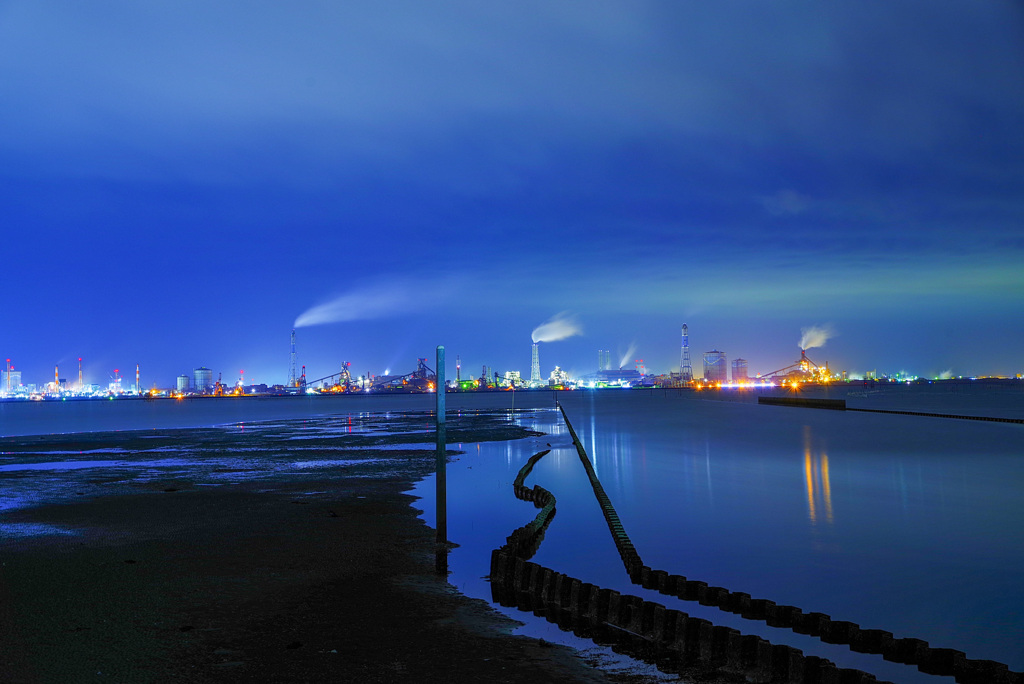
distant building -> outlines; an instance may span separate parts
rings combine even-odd
[[[199,367],[194,370],[193,379],[194,377],[194,388],[196,392],[203,393],[213,388],[212,370],[205,367]]]
[[[748,374],[748,365],[746,359],[738,358],[732,362],[732,382],[743,382],[749,379]]]
[[[190,386],[190,380],[189,376],[183,374],[178,376],[176,386],[178,392],[185,392],[189,390]]]
[[[549,376],[549,380],[548,382],[549,386],[563,386],[569,383],[570,379],[567,373],[556,366]]]
[[[725,352],[713,350],[704,353],[703,359],[704,379],[709,382],[718,383],[728,383],[728,366]]]
[[[6,392],[9,391],[13,393],[19,389],[21,385],[22,375],[21,371],[11,370],[13,371],[0,371],[0,391]]]
[[[607,369],[583,376],[579,379],[584,383],[590,386],[598,387],[613,386],[635,386],[642,383],[643,377],[639,371],[634,369]]]

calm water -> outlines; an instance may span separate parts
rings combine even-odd
[[[733,395],[737,401],[709,401],[672,393],[565,393],[560,398],[645,565],[849,621],[967,652],[968,657],[1002,661],[1015,670],[1024,669],[1024,593],[1019,576],[1024,563],[1024,425],[893,415],[759,406],[747,396]],[[866,671],[894,682],[952,682],[891,663],[710,608],[648,592],[629,582],[559,412],[544,409],[516,413],[509,418],[549,434],[516,442],[475,445],[448,469],[449,538],[461,546],[450,555],[451,582],[468,594],[489,600],[488,553],[536,513],[532,506],[513,498],[511,483],[525,460],[551,443],[552,449],[526,481],[549,489],[558,499],[556,516],[534,561],[585,581],[654,600],[698,616]],[[849,396],[849,405],[1024,417],[1023,394],[899,389],[896,393]],[[512,608],[499,609],[527,623],[523,632],[558,640],[562,635],[548,622]],[[416,487],[427,523],[434,522],[432,479]],[[580,645],[570,634],[560,640]]]
[[[760,406],[752,394],[698,394],[656,390],[631,392],[564,392],[558,394],[631,538],[646,565],[775,601],[966,652],[968,657],[997,660],[1024,671],[1024,593],[1018,577],[1024,560],[1024,509],[1020,495],[1024,481],[1024,425],[907,416]],[[247,479],[371,465],[354,444],[346,453],[320,453],[312,440],[389,431],[395,424],[388,411],[405,421],[405,430],[429,430],[434,395],[419,396],[202,400],[177,402],[130,401],[28,404],[0,403],[0,435],[229,424],[234,446],[226,451],[219,435],[211,445],[158,445],[126,451],[116,448],[0,457],[0,512],[90,492],[101,494],[110,479],[142,483],[182,476],[209,487]],[[898,682],[952,682],[868,656],[710,608],[648,592],[629,582],[551,392],[447,396],[450,413],[497,409],[502,418],[542,431],[544,436],[516,441],[458,445],[467,452],[448,466],[449,538],[461,545],[450,554],[451,582],[469,595],[490,600],[489,557],[511,531],[533,518],[536,509],[513,498],[511,482],[530,455],[552,446],[526,482],[543,486],[558,498],[558,512],[534,561],[585,581],[654,600],[674,608]],[[1018,387],[833,388],[827,396],[846,398],[850,406],[1024,418],[1024,392]],[[523,632],[584,647],[590,646],[531,614],[499,608],[527,624]],[[434,521],[433,478],[415,486],[428,525]],[[1,535],[67,533],[25,525],[6,526]],[[338,416],[360,415],[357,425]]]
[[[69,401],[0,401],[0,437],[44,434],[157,429],[226,425],[255,421],[297,419],[353,413],[431,411],[435,408],[436,394],[381,394],[332,396],[238,397],[191,397],[180,400],[166,399],[73,400]],[[549,391],[447,394],[448,409],[468,408],[472,409],[553,406],[558,393]]]

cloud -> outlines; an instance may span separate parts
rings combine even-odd
[[[915,3],[892,3],[877,11],[836,7],[808,12],[806,7],[664,2],[579,4],[527,2],[504,6],[465,2],[436,7],[410,2],[359,5],[317,4],[297,13],[278,3],[254,2],[244,23],[230,7],[212,3],[118,3],[109,15],[71,7],[57,14],[29,3],[9,3],[0,21],[0,74],[13,107],[0,115],[11,125],[10,143],[35,130],[26,148],[57,133],[69,143],[97,133],[117,142],[128,134],[143,144],[155,137],[176,150],[199,133],[199,149],[238,129],[261,141],[298,129],[312,133],[304,142],[312,152],[331,147],[333,128],[361,128],[355,136],[341,136],[349,147],[369,130],[383,128],[382,140],[400,133],[415,141],[439,127],[500,115],[534,128],[539,120],[556,128],[555,137],[585,129],[634,135],[651,129],[763,143],[780,138],[820,151],[843,145],[854,151],[867,142],[874,149],[925,149],[938,140],[973,140],[980,133],[969,115],[988,111],[1000,126],[989,135],[1014,134],[1017,109],[1004,106],[1021,90],[1015,29],[1019,12],[1007,4],[961,2],[930,9],[928,26],[922,26]],[[944,49],[962,42],[969,50]]]
[[[532,333],[532,339],[534,343],[556,341],[582,334],[582,328],[575,316],[571,315],[567,312],[562,312],[535,328]]]
[[[809,209],[810,198],[795,191],[791,190],[782,190],[774,195],[758,197],[760,201],[768,213],[774,216],[793,216],[805,213]]]

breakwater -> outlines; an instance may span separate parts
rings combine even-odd
[[[811,408],[858,412],[916,416],[978,421],[1007,423],[1024,424],[1024,419],[1006,417],[969,415],[931,412],[888,409],[877,409],[857,407],[848,407],[845,400],[839,399],[766,396],[758,396],[758,404],[784,406],[802,408]]]
[[[841,399],[812,398],[771,396],[758,396],[758,404],[771,405],[838,410],[847,410],[846,401]]]
[[[525,478],[545,452],[533,456],[515,481],[516,498],[538,502],[538,498],[551,507],[552,516],[514,532],[491,556],[492,597],[501,604],[535,612],[581,636],[587,636],[662,667],[668,662],[670,670],[705,675],[735,674],[754,682],[876,682],[872,674],[840,668],[825,659],[804,655],[801,651],[738,632],[637,597],[598,587],[529,562],[541,539],[534,530],[548,527],[554,511],[554,496],[537,485],[527,489]],[[592,467],[584,449],[563,411],[564,418],[631,582],[669,596],[713,606],[743,617],[819,638],[822,642],[848,645],[852,651],[877,654],[891,661],[915,666],[923,673],[952,676],[964,684],[1022,682],[1024,677],[1000,662],[970,659],[960,650],[932,647],[924,640],[894,637],[890,631],[862,628],[854,623],[770,601],[645,566],[619,520]],[[520,551],[520,544],[526,544],[529,556]]]

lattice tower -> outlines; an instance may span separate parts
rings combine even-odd
[[[693,378],[693,373],[689,354],[688,335],[688,326],[683,323],[682,328],[681,361],[680,359],[681,379],[685,382],[690,382]]]

